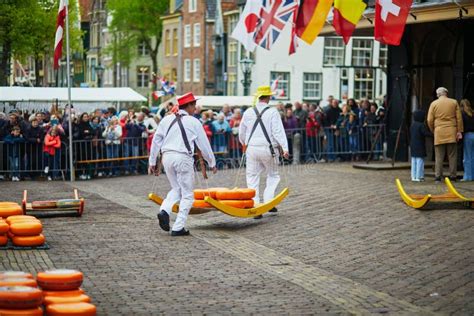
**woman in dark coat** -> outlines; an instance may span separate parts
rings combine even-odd
[[[92,146],[93,130],[89,122],[90,118],[88,113],[82,113],[79,119],[78,128],[77,130],[79,143],[77,156],[79,161],[92,160],[92,151],[94,150]],[[87,170],[83,170],[81,176],[80,174],[80,179],[85,180],[91,178],[90,172],[91,168],[90,164],[87,164]],[[78,166],[80,167],[85,166],[84,164]]]
[[[413,114],[413,122],[410,128],[410,138],[411,162],[411,177],[412,181],[417,182],[424,181],[424,159],[426,156],[425,137],[430,136],[431,134],[424,122],[425,120],[425,113],[422,111],[415,111]]]
[[[39,175],[43,168],[43,143],[45,135],[44,128],[40,126],[36,116],[32,116],[30,120],[30,125],[26,129],[24,136],[27,143],[26,151],[28,168],[31,172],[30,175],[32,178]]]

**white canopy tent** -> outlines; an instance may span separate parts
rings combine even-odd
[[[195,96],[198,100],[196,105],[200,105],[203,109],[221,109],[223,105],[227,104],[232,107],[237,107],[246,106],[248,107],[253,105],[254,100],[254,96]],[[159,107],[160,109],[164,107],[170,102],[176,105],[176,97],[174,97],[162,103]]]
[[[49,109],[52,103],[58,102],[59,105],[66,105],[68,96],[67,93],[67,88],[20,87],[0,87],[0,104],[3,104],[4,111],[14,108],[25,110],[38,110]],[[121,102],[131,103],[132,102],[146,102],[147,99],[132,89],[127,87],[121,87],[119,88],[71,88],[71,95],[72,104],[80,111],[91,111],[96,108],[105,108]]]

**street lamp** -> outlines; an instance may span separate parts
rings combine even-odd
[[[254,66],[254,61],[250,58],[245,58],[240,60],[240,64],[244,77],[242,81],[241,81],[244,87],[244,95],[247,96],[249,95],[249,90],[251,82],[251,71],[253,64]]]
[[[96,66],[95,65],[95,69],[98,79],[98,87],[101,87],[102,85],[102,77],[105,70],[105,67],[100,64]]]

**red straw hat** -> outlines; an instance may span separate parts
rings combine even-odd
[[[195,98],[192,92],[190,92],[185,94],[180,97],[177,98],[177,100],[179,107],[182,107],[192,102],[194,102],[198,100],[198,99]]]

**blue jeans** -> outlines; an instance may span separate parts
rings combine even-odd
[[[356,134],[352,133],[354,134],[349,135],[349,144],[351,153],[353,154],[358,152],[358,140],[359,136],[356,132]]]
[[[334,161],[335,159],[335,153],[334,155],[335,149],[336,137],[333,130],[331,129],[332,130],[328,130],[326,134],[327,136],[327,149],[326,147],[327,155],[327,160],[330,161]]]
[[[422,157],[412,157],[411,160],[411,179],[413,180],[417,180],[424,179],[424,158]]]
[[[56,150],[55,154],[53,155],[48,154],[50,153],[44,152],[44,165],[49,167],[49,172],[51,172],[52,176],[52,178],[58,178],[59,176],[59,168],[61,155],[61,151],[60,150]]]
[[[139,148],[138,141],[134,139],[130,140],[129,140],[124,143],[123,152],[123,157],[138,157],[139,155]],[[134,159],[132,160],[125,160],[124,166],[126,171],[132,172],[137,170],[137,166],[138,160]]]
[[[111,159],[118,158],[119,154],[119,149],[120,145],[116,144],[109,144],[105,146],[106,148],[106,153],[107,159]],[[110,170],[109,169],[109,174],[118,174],[119,172],[118,168],[115,161],[109,161],[107,164]]]
[[[467,132],[469,133],[465,133],[463,140],[463,156],[464,174],[463,179],[466,180],[472,181],[474,176],[474,132]]]
[[[10,155],[8,158],[9,158],[10,167],[12,171],[12,177],[19,177],[20,175],[19,171],[20,169],[20,160],[19,156]]]

